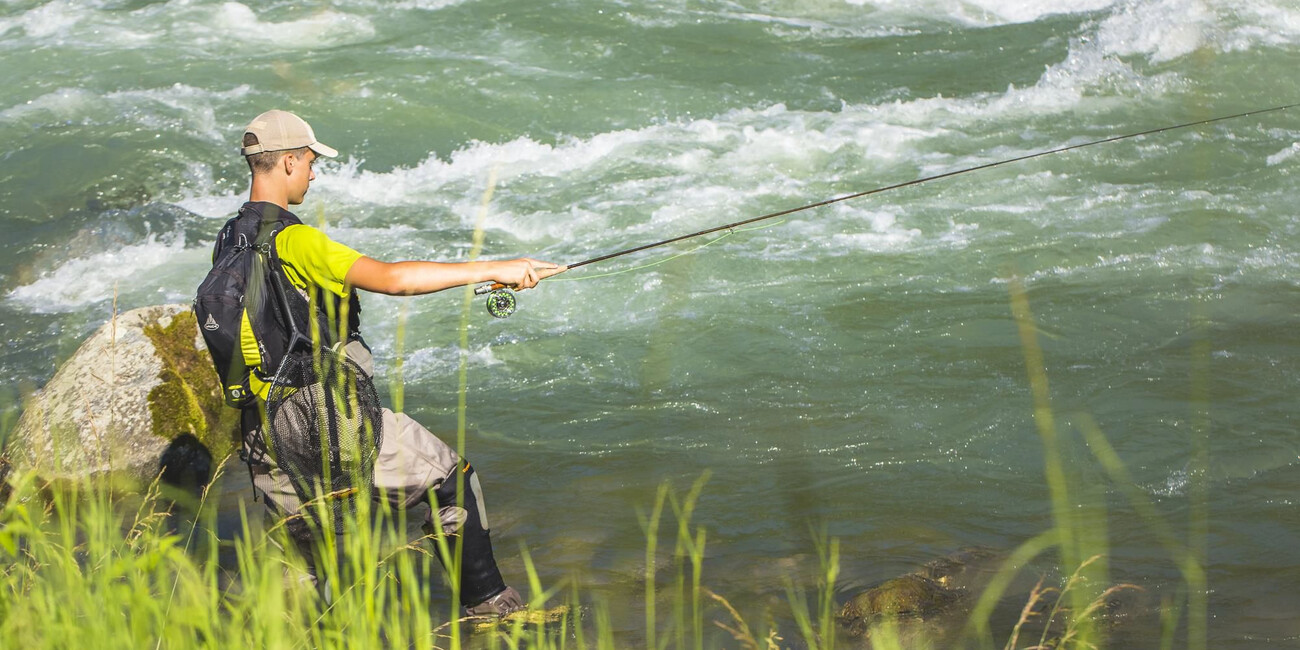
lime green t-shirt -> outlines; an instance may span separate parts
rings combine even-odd
[[[344,279],[352,266],[362,255],[356,251],[331,239],[319,229],[303,224],[294,224],[276,234],[275,242],[277,253],[286,276],[295,287],[305,290],[312,284],[346,299],[351,291]],[[261,361],[259,351],[246,312],[240,330],[245,364],[251,368],[259,368]],[[255,374],[250,376],[250,386],[255,394],[265,400],[270,385],[262,381]]]
[[[345,284],[346,275],[352,266],[362,255],[356,251],[331,239],[323,231],[304,224],[296,224],[287,227],[276,235],[276,248],[287,277],[298,288],[305,289],[310,285],[316,285],[341,297],[348,297],[350,290]]]

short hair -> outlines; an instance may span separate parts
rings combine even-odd
[[[299,159],[304,157],[310,147],[303,147],[296,149],[288,150],[266,151],[245,156],[251,172],[255,175],[271,172],[284,154],[290,153]],[[251,132],[246,132],[243,137],[243,146],[248,147],[260,144],[257,136]]]

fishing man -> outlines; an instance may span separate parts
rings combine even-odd
[[[382,262],[334,241],[319,229],[303,224],[288,211],[289,206],[301,204],[315,175],[312,165],[319,156],[335,157],[338,151],[318,141],[308,123],[292,113],[273,109],[254,118],[244,130],[241,152],[250,167],[252,181],[249,199],[240,212],[288,225],[275,232],[274,243],[284,276],[301,294],[318,296],[313,304],[353,304],[351,315],[330,314],[330,318],[349,318],[344,354],[369,376],[374,371],[369,349],[360,336],[355,289],[392,295],[420,295],[474,283],[493,282],[520,290],[534,287],[542,279],[566,270],[556,265],[532,259],[454,263],[426,261]],[[382,442],[375,457],[373,479],[376,490],[396,506],[410,508],[428,502],[431,510],[426,526],[440,525],[448,535],[459,535],[464,546],[460,566],[461,604],[471,616],[500,616],[525,606],[520,593],[504,583],[493,557],[479,479],[470,466],[450,447],[407,415],[382,410]],[[298,513],[301,501],[290,478],[264,450],[247,449],[253,458],[265,458],[254,467],[253,484],[270,508],[282,517]],[[277,368],[258,368],[257,345],[239,345],[250,370],[248,386],[260,398],[244,410],[245,442],[266,439],[257,435],[263,424],[269,377]],[[246,340],[253,330],[246,318],[239,335]]]

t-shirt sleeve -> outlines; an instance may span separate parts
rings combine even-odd
[[[356,251],[331,239],[323,231],[304,224],[296,224],[289,226],[276,235],[276,247],[287,276],[294,285],[304,289],[309,283],[321,287],[345,298],[348,294],[345,284],[346,276],[351,267],[362,255]]]

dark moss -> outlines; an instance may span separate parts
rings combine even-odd
[[[238,411],[225,406],[221,390],[207,352],[194,347],[198,331],[196,320],[191,311],[183,311],[173,316],[169,325],[165,327],[155,323],[145,327],[144,332],[152,341],[163,366],[159,376],[162,382],[149,393],[148,400],[154,434],[170,440],[187,432],[200,440],[217,459],[233,450],[238,439]]]
[[[936,612],[955,601],[956,594],[946,589],[938,582],[917,574],[908,574],[885,582],[850,600],[842,610],[842,615],[847,618],[916,617]]]

